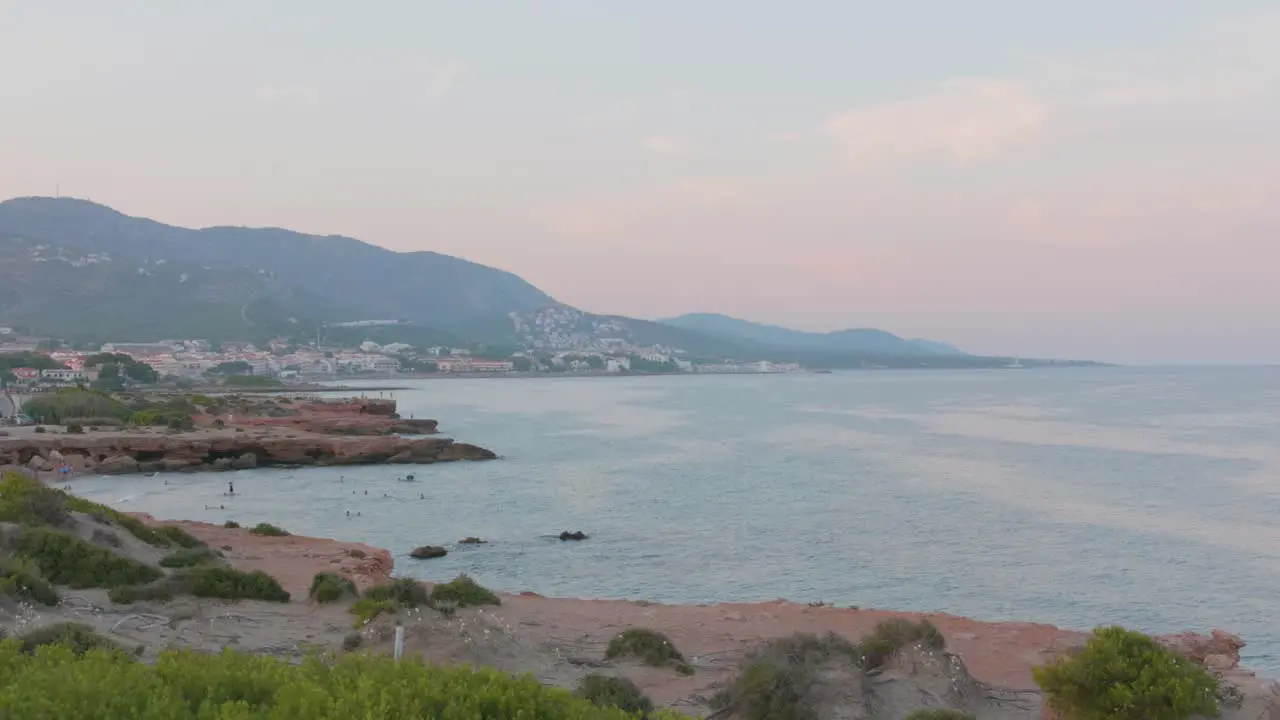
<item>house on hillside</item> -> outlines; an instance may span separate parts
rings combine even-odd
[[[96,368],[88,370],[66,369],[61,368],[57,369],[48,369],[41,371],[41,380],[46,382],[61,383],[92,382],[97,379],[98,373]]]
[[[10,371],[20,383],[32,383],[38,381],[41,375],[40,370],[31,368],[14,368]]]

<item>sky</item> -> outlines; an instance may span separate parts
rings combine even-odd
[[[1033,3],[1022,0],[904,0],[900,2],[715,0],[444,2],[294,0],[163,3],[152,0],[0,0],[0,198],[61,193],[173,224],[271,226],[351,236],[395,250],[436,250],[515,272],[563,302],[591,311],[657,319],[688,312],[716,312],[808,330],[872,327],[952,342],[971,352],[1139,363],[1280,363],[1280,5],[1272,0],[1128,0]]]

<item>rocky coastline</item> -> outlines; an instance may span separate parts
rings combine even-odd
[[[460,628],[470,624],[477,633],[462,639],[444,636],[434,627],[430,646],[410,646],[435,662],[481,662],[517,672],[533,672],[550,683],[571,687],[584,672],[621,671],[658,704],[697,716],[711,712],[705,702],[733,675],[741,661],[764,642],[798,633],[858,638],[886,619],[930,620],[945,635],[948,657],[954,658],[946,692],[934,689],[929,662],[920,661],[885,673],[880,682],[899,682],[913,691],[953,693],[1001,710],[977,716],[1037,720],[1049,717],[1031,670],[1083,645],[1089,633],[1037,623],[983,621],[940,613],[917,613],[804,604],[779,599],[771,602],[668,605],[640,600],[606,600],[546,597],[527,592],[500,593],[501,605],[465,619],[448,621]],[[302,597],[315,572],[341,572],[362,588],[388,581],[394,569],[393,555],[386,550],[342,541],[293,536],[265,537],[206,523],[182,521],[174,523],[212,546],[221,546],[238,567],[274,574],[288,590]],[[1239,665],[1244,640],[1222,629],[1157,636],[1156,641],[1204,666],[1238,692],[1239,706],[1223,708],[1223,719],[1280,718],[1280,686]],[[663,632],[689,657],[697,672],[689,676],[645,667],[619,666],[596,657],[620,628],[643,627]],[[515,648],[542,648],[551,658],[515,652]],[[410,638],[415,637],[415,627],[430,620],[419,618],[412,621]],[[150,524],[159,522],[149,516],[138,515]]]
[[[291,468],[315,466],[390,464],[428,464],[440,462],[489,460],[497,457],[491,450],[434,435],[439,427],[436,420],[399,418],[394,400],[349,399],[340,401],[297,401],[286,407],[271,402],[249,401],[225,406],[226,412],[202,414],[194,419],[191,430],[142,427],[82,427],[78,425],[13,428],[0,437],[0,471],[22,469],[45,473],[67,466],[71,472],[109,475],[133,473],[226,471],[266,467]]]

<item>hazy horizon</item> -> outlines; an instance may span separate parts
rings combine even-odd
[[[651,319],[707,311],[804,330],[870,327],[947,342],[979,354],[1085,358],[1127,363],[1280,363],[1280,284],[1272,279],[1280,253],[1280,45],[1280,8],[1261,0],[1197,3],[1181,0],[1038,7],[1006,0],[884,6],[862,3],[660,2],[616,7],[569,0],[550,6],[436,6],[388,1],[361,9],[331,0],[172,6],[128,0],[119,3],[0,1],[0,197],[62,194],[179,226],[245,225],[349,236],[395,250],[435,250],[514,272],[569,306]]]

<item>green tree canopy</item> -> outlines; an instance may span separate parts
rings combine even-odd
[[[253,374],[253,368],[251,364],[242,360],[231,361],[223,362],[205,371],[205,375],[215,376],[216,375],[230,376],[237,375],[249,375]]]

